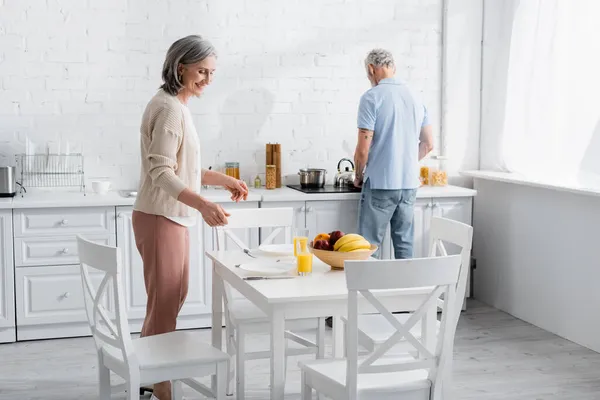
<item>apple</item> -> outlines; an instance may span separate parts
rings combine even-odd
[[[331,248],[329,242],[326,240],[315,240],[313,246],[314,249],[325,250],[331,250]]]
[[[338,240],[345,235],[342,231],[337,230],[332,232],[331,231],[329,242],[330,247],[333,249],[333,247],[337,241]]]

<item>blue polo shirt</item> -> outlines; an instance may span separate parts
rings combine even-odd
[[[358,113],[358,128],[372,130],[374,134],[369,152],[364,181],[369,180],[371,189],[414,189],[420,187],[418,151],[420,131],[423,126],[429,124],[427,111],[424,105],[417,100],[405,83],[396,78],[388,78],[380,81],[378,85],[370,89],[361,96]]]

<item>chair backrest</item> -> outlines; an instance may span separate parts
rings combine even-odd
[[[456,288],[460,273],[461,259],[460,255],[401,260],[387,260],[345,261],[346,280],[349,293],[347,335],[347,352],[348,356],[346,381],[349,399],[356,399],[358,373],[379,373],[428,369],[429,378],[436,390],[441,387],[441,378],[452,348],[457,322],[455,315],[458,311],[456,299]],[[358,359],[358,292],[397,330],[394,334],[359,364]],[[375,291],[410,288],[424,288],[428,293],[423,301],[405,323],[399,322],[380,300]],[[436,307],[436,300],[443,294],[446,300],[443,307],[440,327],[437,337],[435,350],[426,347],[424,334],[419,339],[409,332],[431,309]],[[417,351],[419,358],[407,360],[382,359],[388,351],[403,339]]]
[[[121,266],[122,257],[119,248],[100,244],[92,242],[78,235],[77,242],[86,313],[93,337],[99,352],[104,345],[112,347],[121,353],[125,363],[131,367],[137,366],[137,359],[134,353],[129,328],[125,306],[125,297],[122,285]],[[96,286],[91,276],[90,269],[95,269],[94,274],[101,273],[101,278],[100,284]],[[108,310],[104,305],[106,298],[114,310]]]
[[[216,235],[216,250],[225,250],[227,238],[241,249],[250,249],[250,244],[243,241],[233,230],[249,230],[257,228],[274,228],[272,232],[263,240],[261,240],[261,244],[271,244],[276,237],[282,233],[284,234],[285,243],[291,243],[292,232],[291,234],[294,217],[294,212],[293,208],[260,208],[256,209],[239,209],[227,210],[230,214],[227,226],[215,228]],[[244,297],[236,292],[228,284],[224,284],[224,290],[225,294],[224,298],[226,319],[229,319],[228,304],[235,299]]]
[[[444,256],[448,254],[444,243],[454,244],[460,248],[461,262],[461,268],[456,290],[456,301],[460,304],[457,306],[461,309],[465,294],[470,266],[472,244],[473,228],[469,225],[450,219],[439,217],[433,217],[431,221],[429,237],[429,257],[434,257],[437,255]],[[443,300],[439,299],[438,303],[439,308],[443,307]]]
[[[257,209],[241,209],[227,210],[230,214],[227,226],[215,228],[216,232],[216,246],[218,251],[224,249],[226,240],[229,239],[241,249],[248,249],[250,245],[239,238],[232,230],[262,228],[275,228],[265,239],[261,240],[261,244],[271,244],[275,238],[283,232],[287,243],[291,243],[291,231],[294,219],[293,208],[259,208]]]

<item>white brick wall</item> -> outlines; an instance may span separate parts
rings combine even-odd
[[[220,54],[214,83],[200,100],[193,99],[190,104],[201,139],[204,167],[222,168],[225,161],[240,161],[243,178],[247,179],[264,170],[264,143],[277,141],[282,144],[284,174],[294,175],[298,168],[307,166],[328,168],[332,178],[338,159],[351,155],[356,139],[356,110],[360,95],[369,88],[362,63],[365,55],[372,47],[385,47],[394,52],[399,72],[423,98],[438,133],[440,116],[441,0],[150,0],[0,0],[0,162],[11,161],[13,154],[23,151],[26,136],[42,147],[47,142],[70,141],[82,146],[86,159],[85,168],[87,177],[109,176],[117,188],[135,188],[138,178],[138,127],[143,108],[159,85],[163,57],[169,45],[180,36],[194,33],[201,34],[213,41]]]

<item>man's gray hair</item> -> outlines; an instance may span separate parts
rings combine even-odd
[[[393,55],[388,51],[384,49],[374,49],[370,51],[365,60],[365,67],[368,67],[368,65],[372,65],[375,67],[386,67],[390,68],[395,66]]]
[[[183,84],[180,80],[178,74],[178,68],[179,64],[187,65],[197,63],[205,59],[210,56],[216,56],[216,50],[210,42],[199,35],[189,35],[174,42],[170,47],[167,52],[162,71],[163,84],[161,88],[171,95],[177,95]]]

